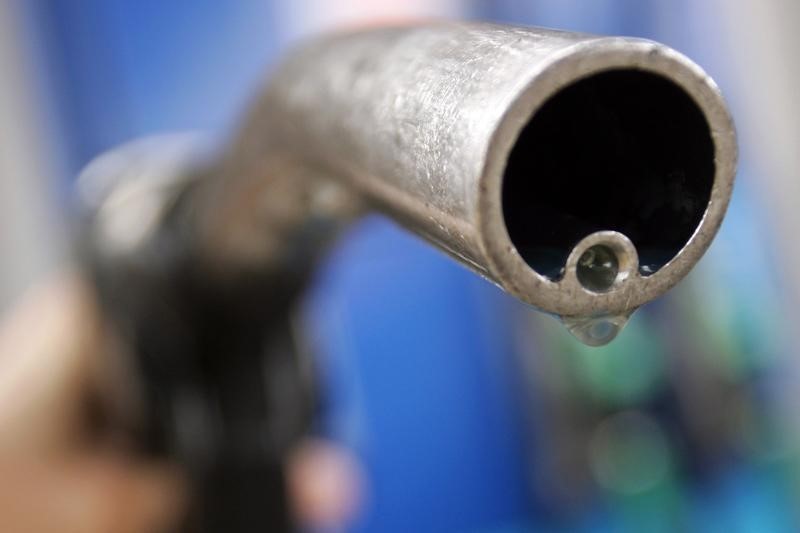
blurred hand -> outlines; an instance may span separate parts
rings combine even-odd
[[[144,533],[166,531],[180,516],[182,493],[180,475],[172,468],[139,460],[89,436],[86,417],[87,402],[102,388],[99,369],[103,367],[102,341],[103,329],[90,292],[78,278],[69,278],[38,288],[28,295],[0,325],[0,531],[8,533]]]
[[[126,377],[109,371],[108,339],[90,289],[77,277],[57,280],[30,293],[0,324],[0,530],[4,533],[151,533],[171,531],[181,518],[184,492],[181,476],[174,466],[149,462],[124,452],[119,443],[101,439],[93,433],[87,415],[89,400],[124,403]],[[346,451],[326,441],[312,440],[299,447],[287,463],[288,490],[298,521],[312,527],[339,529],[352,517],[361,497],[361,474],[356,462]]]

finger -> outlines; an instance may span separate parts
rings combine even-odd
[[[65,439],[74,438],[81,407],[80,397],[87,385],[97,353],[96,347],[100,334],[99,318],[90,292],[77,277],[67,277],[34,289],[0,325],[0,454],[19,453],[40,453],[64,446]]]
[[[0,466],[3,481],[0,485],[0,531],[42,533],[152,533],[171,530],[182,506],[182,480],[175,472],[163,466],[135,464],[123,459],[88,457],[59,463],[39,464],[18,462]]]
[[[353,518],[363,500],[363,476],[358,462],[348,450],[333,443],[317,439],[312,439],[303,444],[293,453],[287,466],[287,481],[294,512],[300,522],[308,527],[326,530],[342,528]]]

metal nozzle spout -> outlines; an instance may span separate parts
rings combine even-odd
[[[624,316],[665,292],[687,274],[708,247],[722,221],[732,190],[736,161],[735,133],[727,108],[714,82],[689,59],[663,45],[639,39],[602,37],[549,30],[481,24],[441,23],[327,36],[305,44],[289,54],[250,109],[240,133],[192,187],[188,223],[198,257],[218,271],[233,273],[297,259],[310,225],[340,220],[369,208],[381,211],[473,270],[534,307],[564,317]],[[605,253],[605,269],[581,259],[589,249]]]
[[[253,217],[224,206],[242,206],[240,191],[252,191],[254,183],[276,182],[307,183],[311,180],[334,183],[364,206],[383,212],[510,293],[541,310],[564,316],[626,313],[663,293],[686,275],[707,248],[721,223],[732,189],[736,159],[735,131],[722,97],[711,79],[690,60],[665,46],[641,39],[600,37],[558,31],[479,24],[436,24],[330,36],[309,43],[289,55],[251,111],[243,132],[224,159],[207,200],[206,240],[214,254],[237,257],[230,238],[237,219]],[[608,250],[626,251],[638,264],[605,290],[597,291],[579,282],[568,259],[585,237],[594,234]]]

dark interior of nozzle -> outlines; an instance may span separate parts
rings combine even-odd
[[[699,225],[709,201],[714,175],[714,147],[707,121],[693,99],[674,83],[659,75],[637,70],[613,70],[594,75],[568,86],[546,101],[523,130],[509,157],[503,184],[503,211],[510,238],[526,262],[539,273],[553,279],[560,278],[569,252],[584,237],[599,230],[615,230],[624,234],[632,241],[639,255],[641,273],[646,276],[661,268],[683,248]]]

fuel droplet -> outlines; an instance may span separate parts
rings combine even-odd
[[[581,342],[589,346],[603,346],[611,342],[620,332],[628,322],[633,311],[626,314],[616,315],[597,315],[588,317],[560,316],[562,322],[570,333]]]

